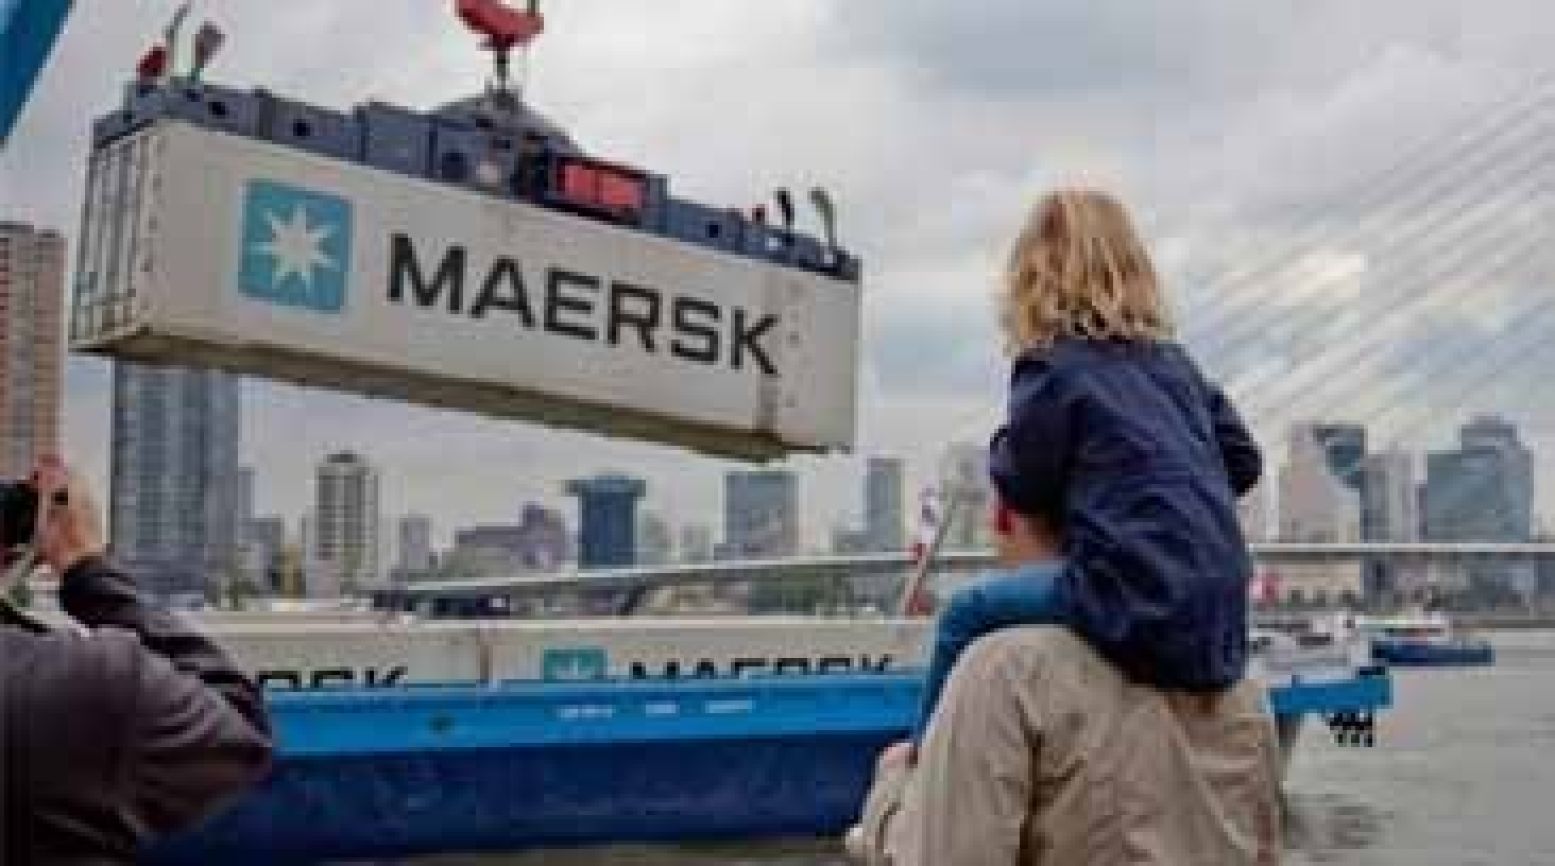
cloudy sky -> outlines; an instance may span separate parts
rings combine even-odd
[[[845,240],[864,254],[868,269],[861,453],[899,453],[922,479],[946,441],[983,438],[996,412],[1002,380],[991,302],[1001,256],[1033,197],[1055,184],[1083,182],[1115,188],[1134,205],[1156,248],[1189,342],[1243,402],[1273,448],[1291,420],[1325,416],[1370,422],[1376,439],[1414,448],[1442,446],[1465,413],[1501,409],[1522,424],[1536,448],[1555,455],[1555,421],[1543,372],[1555,358],[1555,260],[1550,252],[1552,115],[1548,47],[1555,35],[1555,10],[1537,0],[1262,0],[977,0],[962,3],[922,0],[552,0],[549,31],[529,59],[529,97],[595,153],[668,173],[682,192],[713,203],[747,204],[775,186],[823,182],[839,192]],[[509,518],[526,499],[554,500],[562,478],[612,467],[648,477],[651,509],[716,524],[724,464],[666,449],[255,382],[246,387],[244,454],[260,470],[260,509],[299,515],[309,502],[311,467],[330,448],[358,447],[384,467],[386,510],[434,513],[442,527]],[[478,88],[487,64],[441,0],[206,1],[197,12],[220,22],[231,38],[211,77],[343,108],[372,97],[425,108]],[[78,0],[78,8],[0,167],[0,215],[75,230],[88,121],[114,105],[118,88],[171,10],[172,0]],[[67,440],[77,460],[104,477],[108,403],[106,365],[81,359],[70,366]],[[858,508],[858,459],[800,459],[811,539]]]

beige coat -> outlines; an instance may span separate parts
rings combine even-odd
[[[848,844],[853,855],[874,866],[1261,866],[1278,863],[1280,846],[1279,753],[1264,688],[1251,680],[1216,696],[1170,693],[1131,683],[1066,629],[1022,626],[980,639],[958,662],[924,740],[915,768],[883,767]]]

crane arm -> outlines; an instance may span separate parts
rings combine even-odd
[[[57,39],[72,5],[72,0],[0,0],[0,148],[4,145]]]

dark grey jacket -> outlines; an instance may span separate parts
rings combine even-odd
[[[4,798],[0,806],[0,863],[10,866],[29,864],[131,864],[139,845],[205,817],[261,778],[268,771],[272,744],[260,692],[221,650],[178,618],[145,602],[129,577],[96,558],[80,565],[61,581],[63,609],[91,632],[37,632],[16,621],[0,621],[0,755]]]

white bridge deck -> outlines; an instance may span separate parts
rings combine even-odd
[[[913,566],[907,553],[836,555],[760,560],[740,560],[711,563],[473,579],[406,585],[383,593],[404,602],[436,598],[529,597],[570,590],[635,590],[806,579],[838,579],[901,575]],[[1255,557],[1262,563],[1325,562],[1357,560],[1406,562],[1539,561],[1555,558],[1555,543],[1464,543],[1448,542],[1364,543],[1309,543],[1271,542],[1252,545]],[[934,571],[941,573],[966,573],[994,565],[993,553],[987,551],[947,551],[936,556]]]

